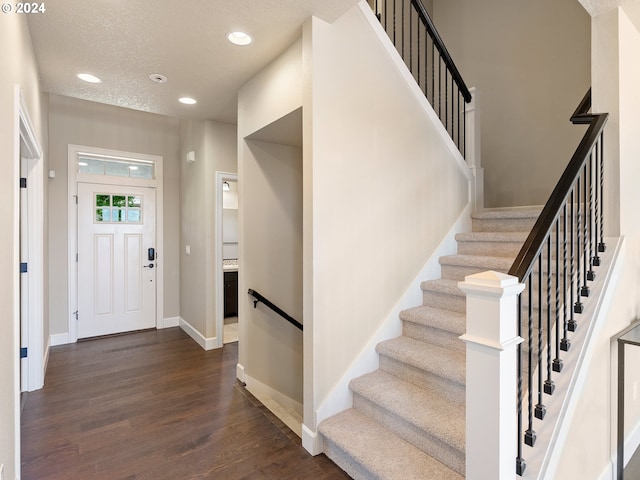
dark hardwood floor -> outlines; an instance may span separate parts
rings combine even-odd
[[[51,348],[45,388],[28,394],[22,416],[22,480],[73,479],[173,479],[349,479],[347,475],[323,455],[312,457],[302,448],[300,439],[264,407],[236,381],[237,343],[227,344],[221,350],[204,351],[180,329],[172,328],[111,337]]]

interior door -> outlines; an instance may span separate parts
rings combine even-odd
[[[78,338],[84,338],[156,327],[156,279],[155,224],[155,188],[78,183]]]

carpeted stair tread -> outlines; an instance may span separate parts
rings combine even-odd
[[[465,385],[466,357],[464,352],[443,348],[439,346],[427,343],[404,336],[381,342],[376,346],[376,350],[380,355],[384,355],[400,362],[436,375],[460,385]]]
[[[325,444],[329,444],[325,453],[351,476],[357,480],[377,479],[382,480],[423,480],[427,479],[440,480],[461,480],[465,478],[396,435],[365,415],[353,409],[349,409],[323,421],[318,428],[325,438]]]
[[[355,395],[359,395],[384,410],[438,439],[461,452],[465,451],[465,407],[463,403],[453,402],[446,396],[439,392],[425,389],[404,381],[393,375],[381,370],[377,370],[352,380],[349,385]]]
[[[507,207],[489,208],[474,212],[470,215],[472,219],[511,219],[530,218],[537,219],[542,211],[543,206],[528,206],[526,207]]]
[[[414,323],[443,330],[460,335],[466,331],[466,317],[463,313],[431,307],[429,306],[421,305],[419,306],[407,309],[400,312],[400,318],[402,321]]]

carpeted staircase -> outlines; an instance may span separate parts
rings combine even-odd
[[[465,295],[456,285],[468,275],[488,270],[507,272],[541,210],[538,206],[525,208],[489,209],[472,215],[473,232],[457,235],[458,254],[440,258],[442,279],[422,282],[423,305],[400,312],[400,318],[403,322],[403,336],[379,343],[376,348],[379,355],[379,369],[352,380],[350,384],[354,399],[352,408],[321,422],[319,429],[324,438],[324,453],[355,479],[431,479],[444,480],[465,478],[465,345],[458,337],[465,332]]]

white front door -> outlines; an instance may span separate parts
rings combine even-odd
[[[155,188],[82,183],[78,184],[78,338],[84,338],[156,327]]]

